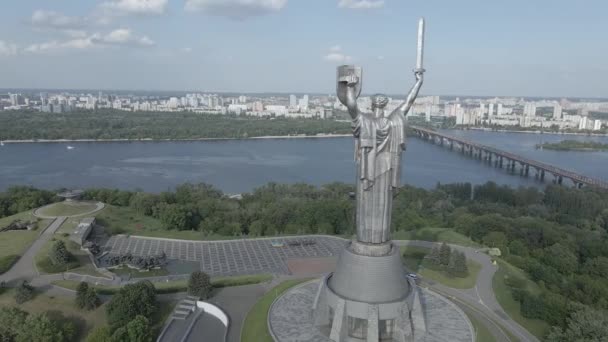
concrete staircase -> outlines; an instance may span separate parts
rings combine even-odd
[[[187,319],[190,314],[196,311],[196,304],[198,297],[188,296],[186,298],[181,300],[178,304],[174,310],[172,314],[172,318],[179,320],[183,320]]]

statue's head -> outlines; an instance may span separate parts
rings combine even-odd
[[[384,113],[384,109],[388,103],[389,101],[388,97],[386,95],[382,94],[376,94],[371,97],[371,104],[372,110],[378,117],[378,115],[382,116]]]

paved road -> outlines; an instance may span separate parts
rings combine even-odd
[[[472,289],[456,289],[448,287],[438,283],[426,283],[431,288],[445,295],[456,298],[462,301],[485,314],[494,321],[499,323],[511,332],[511,333],[522,341],[538,342],[539,340],[507,315],[497,301],[493,291],[492,282],[493,277],[498,267],[493,265],[491,259],[487,254],[478,252],[476,249],[454,245],[450,246],[464,252],[467,258],[480,264],[482,267],[478,274],[476,286]],[[413,246],[431,248],[436,243],[424,241],[414,241],[400,240],[394,242],[399,245],[409,245]]]
[[[67,217],[58,217],[43,231],[39,237],[27,250],[19,259],[8,272],[0,275],[0,282],[3,281],[9,284],[17,284],[23,280],[31,281],[39,275],[39,273],[35,265],[35,257],[39,250],[50,240],[57,229],[62,225],[66,218]]]

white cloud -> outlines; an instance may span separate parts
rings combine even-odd
[[[335,45],[331,47],[330,46],[329,53],[324,56],[323,58],[328,61],[333,62],[349,62],[352,58],[352,57],[343,53],[340,45]]]
[[[36,44],[30,45],[23,50],[29,53],[43,53],[67,50],[79,50],[117,46],[147,47],[155,45],[155,42],[148,37],[135,35],[130,29],[121,28],[114,30],[109,33],[104,35],[97,33],[84,37],[62,41],[57,40]]]
[[[378,58],[376,59],[380,60],[384,60],[385,58],[385,57],[381,55],[376,57]]]
[[[324,59],[328,61],[335,62],[347,62],[351,60],[352,58],[351,56],[345,55],[341,53],[332,52],[324,56]]]
[[[168,0],[110,0],[100,4],[100,8],[105,12],[105,14],[114,16],[119,15],[142,14],[146,14],[159,15],[165,12],[168,4]]]
[[[17,46],[14,44],[10,43],[0,40],[0,57],[3,56],[13,56],[17,54],[18,50]]]
[[[78,29],[82,28],[86,26],[86,20],[81,17],[77,17],[69,16],[53,11],[40,10],[36,10],[32,15],[31,20],[31,24],[37,27],[57,29]]]
[[[192,12],[200,11],[207,14],[223,16],[233,19],[242,20],[249,17],[267,14],[272,12],[276,12],[280,10],[287,4],[287,0],[186,0],[185,9]]]
[[[384,0],[340,0],[337,6],[341,8],[354,9],[369,9],[380,8],[384,7]]]

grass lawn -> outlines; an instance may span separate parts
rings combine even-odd
[[[478,320],[474,316],[469,314],[465,312],[467,315],[472,324],[475,331],[476,339],[474,340],[481,342],[496,342],[496,340],[487,327]]]
[[[120,207],[109,205],[107,205],[104,210],[96,214],[98,224],[104,227],[109,234],[121,234],[142,235],[146,232],[153,231],[162,232],[163,225],[160,221],[154,218],[139,214],[133,209],[129,207]]]
[[[469,238],[451,229],[445,228],[434,228],[426,227],[413,231],[397,231],[392,234],[392,239],[397,240],[414,240],[433,241],[444,242],[469,247],[479,247],[480,245]]]
[[[38,219],[33,216],[31,211],[28,211],[0,219],[0,227],[4,227],[16,220],[29,221],[36,221],[38,226],[38,230],[26,231],[10,231],[0,232],[0,274],[6,272],[19,258],[38,236],[41,230],[47,227],[52,220],[44,220]]]
[[[70,203],[66,202],[59,202],[47,206],[39,210],[39,214],[46,216],[71,216],[83,214],[95,210],[97,206],[95,203],[79,202]]]
[[[416,247],[410,246],[401,247],[404,263],[409,270],[418,274],[424,279],[429,279],[435,281],[452,288],[465,289],[474,287],[477,279],[478,274],[482,266],[471,260],[467,260],[467,264],[469,271],[468,277],[453,277],[449,275],[444,271],[439,269],[424,259],[425,255],[431,251],[427,248]]]
[[[100,277],[104,277],[103,275],[97,272],[88,255],[86,252],[81,250],[79,245],[72,241],[66,236],[56,234],[53,239],[49,241],[43,246],[35,257],[36,266],[41,273],[51,274],[69,271],[70,272]],[[72,254],[73,258],[66,266],[59,266],[53,265],[48,257],[49,252],[52,246],[57,240],[62,240],[64,241],[69,252]]]
[[[15,304],[14,297],[14,290],[11,289],[0,295],[0,307],[4,307],[17,306],[21,309],[31,313],[37,313],[49,311],[58,311],[64,314],[68,318],[72,319],[76,324],[78,328],[78,338],[75,340],[83,340],[88,333],[92,329],[106,324],[105,311],[104,305],[92,311],[80,310],[73,304],[73,299],[64,297],[53,297],[42,294],[37,294],[32,300],[20,305]]]
[[[514,276],[527,280],[526,289],[532,293],[536,294],[540,292],[538,285],[529,279],[523,271],[499,259],[499,267],[493,278],[493,289],[497,300],[503,309],[510,317],[521,325],[538,338],[542,340],[544,336],[548,331],[550,327],[546,322],[536,319],[529,319],[522,316],[520,312],[520,303],[514,300],[511,294],[511,289],[505,283],[503,279]]]
[[[126,266],[121,266],[121,267],[110,269],[110,271],[118,275],[130,275],[131,278],[139,278],[152,277],[165,276],[169,274],[168,270],[162,269],[154,269],[147,271],[138,271],[140,270],[130,268]]]
[[[252,308],[247,315],[241,333],[241,342],[274,342],[268,331],[267,323],[267,319],[270,307],[274,300],[290,288],[308,280],[295,279],[283,282],[267,292]]]

